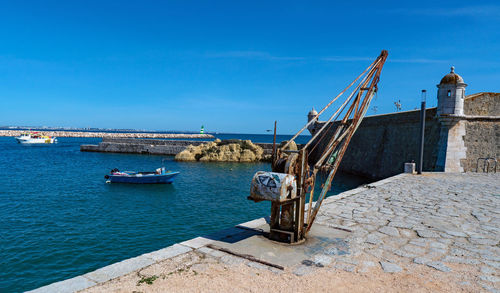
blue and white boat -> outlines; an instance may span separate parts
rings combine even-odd
[[[172,183],[174,179],[180,172],[176,172],[164,169],[166,167],[162,167],[157,169],[153,172],[145,172],[125,171],[121,172],[117,169],[111,170],[110,174],[104,176],[108,183],[122,183],[145,184],[163,184]]]

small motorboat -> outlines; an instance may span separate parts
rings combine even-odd
[[[110,174],[104,176],[108,183],[122,183],[145,184],[161,184],[172,183],[174,179],[180,172],[176,172],[164,169],[166,167],[162,167],[153,172],[118,171],[120,170],[116,169],[111,170]]]
[[[27,132],[21,133],[21,135],[14,138],[21,144],[52,144],[57,142],[57,138],[45,135],[43,135],[39,134],[41,133],[29,131],[31,132]]]

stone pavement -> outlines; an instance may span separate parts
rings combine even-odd
[[[249,239],[249,231],[263,226],[267,222],[262,218],[221,231],[217,237],[199,237],[153,252],[120,262],[78,277],[39,288],[35,292],[71,292],[87,288],[88,292],[100,292],[128,286],[135,286],[144,280],[161,277],[165,278],[174,273],[189,269],[201,273],[215,263],[235,267],[243,265],[255,269],[270,271],[277,274],[290,273],[300,276],[336,270],[352,273],[354,278],[360,274],[390,274],[422,275],[422,271],[431,272],[423,277],[454,282],[464,291],[484,290],[491,292],[500,292],[500,174],[451,173],[427,173],[422,175],[402,174],[349,191],[326,199],[314,225],[343,231],[342,249],[320,249],[285,266],[284,271],[207,247],[207,245],[224,241],[230,246]]]
[[[347,240],[350,244],[351,254],[344,257],[346,263],[360,255],[371,256],[378,261],[384,271],[389,273],[401,271],[404,267],[415,264],[424,265],[443,272],[451,272],[450,264],[463,264],[475,266],[479,271],[478,282],[484,289],[498,293],[500,282],[500,174],[454,173],[427,173],[422,175],[400,175],[393,177],[388,183],[380,182],[366,186],[365,190],[343,199],[328,198],[320,210],[316,224],[348,229],[354,231]],[[362,270],[363,264],[352,260],[347,270]]]

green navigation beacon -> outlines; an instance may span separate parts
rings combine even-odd
[[[204,134],[204,126],[202,125],[200,130],[200,134]]]

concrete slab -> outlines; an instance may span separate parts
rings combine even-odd
[[[139,256],[134,258],[128,259],[102,268],[84,275],[83,276],[91,280],[99,283],[107,281],[124,275],[137,270],[141,269],[154,263],[153,259],[143,256]]]
[[[82,276],[78,276],[73,278],[51,284],[31,291],[26,291],[32,293],[68,293],[82,290],[93,286],[97,284],[97,283],[86,278]]]
[[[212,249],[207,247],[203,247],[197,250],[197,251],[211,256],[217,258],[219,258],[225,255],[225,253],[221,252],[222,251]]]
[[[156,262],[171,258],[181,254],[186,253],[193,250],[192,249],[192,248],[182,245],[178,244],[174,244],[174,245],[159,250],[144,254],[142,256],[149,258]]]
[[[182,245],[195,249],[197,249],[207,245],[213,242],[213,240],[203,237],[197,237],[180,243]]]
[[[412,176],[412,174],[408,174],[402,173],[401,174],[384,179],[379,181],[368,184],[368,186],[375,187],[376,187],[392,182],[403,179],[403,178],[408,176]]]
[[[266,218],[260,218],[258,219],[257,219],[250,221],[237,225],[237,227],[242,227],[247,228],[254,229],[266,224],[267,222]]]
[[[228,236],[222,240],[215,240],[213,244],[219,247],[224,248],[236,253],[251,255],[261,260],[287,267],[294,266],[300,264],[305,260],[313,261],[317,255],[321,254],[326,256],[343,255],[350,253],[348,243],[344,240],[351,233],[319,225],[314,225],[308,234],[308,238],[304,243],[296,245],[292,245],[271,241],[263,235],[269,230],[269,226],[266,224],[257,227],[255,231],[246,230],[233,237]],[[223,241],[229,237],[230,241]]]
[[[214,241],[211,244],[217,243],[215,242],[220,241],[227,243],[235,243],[255,235],[260,235],[265,231],[261,228],[269,225],[265,224],[263,226],[259,226],[255,228],[239,227],[237,226],[222,230],[210,235],[205,237]]]

